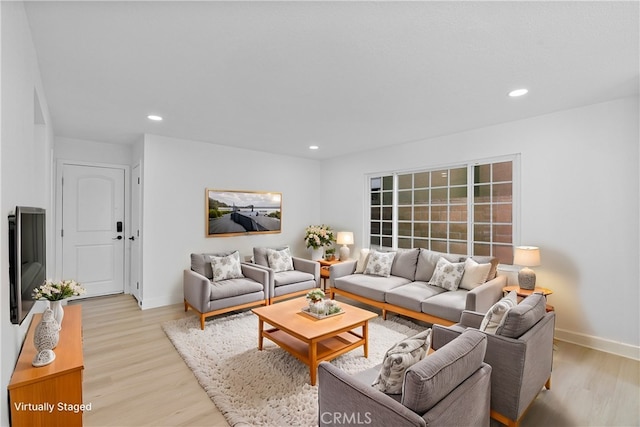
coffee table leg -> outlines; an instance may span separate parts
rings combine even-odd
[[[312,386],[316,385],[318,364],[317,361],[317,342],[314,341],[309,344],[309,347],[310,383]]]
[[[260,352],[263,348],[263,332],[264,322],[260,317],[259,319],[259,329],[258,346],[258,350],[260,350]]]
[[[368,321],[365,321],[362,327],[363,331],[363,335],[364,343],[363,348],[364,346],[364,357],[368,359]]]

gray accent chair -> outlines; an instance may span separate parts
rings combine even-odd
[[[246,263],[241,263],[241,269],[244,277],[225,280],[214,282],[210,256],[226,256],[234,251],[221,253],[211,254],[191,254],[191,268],[183,271],[183,285],[185,312],[190,308],[199,314],[201,329],[205,327],[205,318],[227,312],[268,304],[269,296],[269,276],[267,271]]]
[[[384,427],[393,426],[489,426],[491,366],[483,362],[486,346],[486,336],[476,331],[469,330],[438,351],[431,354],[405,371],[402,395],[386,394],[370,386],[379,372],[380,366],[365,371],[356,375],[350,375],[327,362],[319,364],[319,386],[318,391],[319,413],[319,427],[364,425]]]
[[[310,290],[320,286],[320,264],[314,261],[292,256],[294,270],[290,271],[275,272],[269,265],[267,251],[270,249],[281,250],[285,247],[274,248],[260,247],[253,247],[253,263],[269,272],[269,304],[292,297],[306,294]]]
[[[533,294],[524,299],[515,307],[508,311],[502,324],[494,334],[487,333],[487,349],[484,361],[492,366],[491,397],[491,417],[503,424],[510,426],[518,426],[523,416],[544,386],[550,390],[553,355],[553,342],[555,319],[555,312],[546,312],[546,298],[541,294]],[[433,325],[432,347],[437,350],[456,338],[465,331],[479,329],[484,315],[476,312],[464,311],[458,324],[447,327]]]

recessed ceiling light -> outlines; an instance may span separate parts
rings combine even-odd
[[[310,145],[309,148],[311,150],[318,150],[319,148],[319,146],[315,145]]]
[[[147,118],[153,121],[161,121],[164,119],[160,116],[156,115],[148,115]]]
[[[528,93],[528,89],[522,88],[521,89],[517,89],[510,92],[509,93],[508,95],[511,97],[517,97],[522,96]]]

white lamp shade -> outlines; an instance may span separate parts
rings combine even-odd
[[[527,267],[540,266],[540,251],[538,247],[530,246],[520,246],[515,248],[513,264]]]
[[[352,244],[354,243],[354,239],[353,232],[343,231],[341,231],[337,233],[337,241],[336,239],[337,244],[348,245]]]

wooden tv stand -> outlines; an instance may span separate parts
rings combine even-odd
[[[59,342],[54,351],[56,358],[51,364],[41,367],[32,367],[32,361],[36,353],[33,341],[34,331],[43,314],[35,314],[30,325],[14,371],[8,387],[11,417],[11,425],[16,426],[82,426],[83,411],[92,409],[83,404],[82,387],[83,368],[82,327],[82,313],[80,305],[66,305]]]

